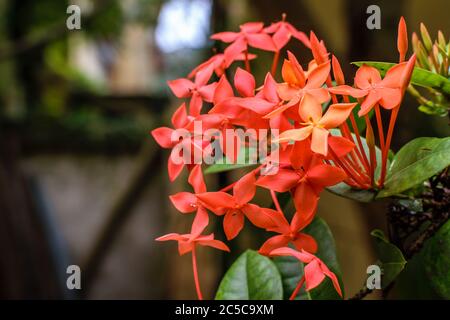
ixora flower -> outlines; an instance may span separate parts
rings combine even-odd
[[[284,192],[291,191],[296,209],[298,213],[309,217],[316,209],[320,194],[325,187],[334,185],[342,181],[346,178],[346,174],[342,169],[329,165],[323,163],[323,159],[320,155],[310,152],[309,141],[302,141],[295,144],[291,151],[290,160],[290,167],[278,169],[278,174],[262,176],[256,182],[257,185],[277,192]]]
[[[311,32],[309,37],[286,21],[284,14],[282,20],[265,27],[262,22],[251,22],[240,25],[240,32],[220,32],[210,38],[230,44],[223,53],[218,53],[192,70],[187,77],[170,81],[168,85],[176,97],[185,101],[174,113],[171,120],[173,128],[163,127],[154,129],[151,134],[161,147],[172,150],[168,162],[169,180],[174,181],[186,166],[189,172],[187,181],[193,191],[181,191],[169,197],[175,208],[183,214],[195,214],[189,234],[170,233],[156,239],[160,241],[177,240],[180,256],[192,251],[192,262],[197,295],[202,299],[197,269],[196,246],[208,246],[224,251],[229,251],[227,245],[210,234],[202,234],[212,219],[220,219],[227,241],[236,238],[244,228],[246,218],[256,227],[275,234],[261,242],[258,258],[265,259],[281,256],[292,256],[304,264],[304,273],[290,298],[294,299],[305,283],[307,291],[316,288],[326,277],[330,278],[336,291],[342,296],[342,292],[336,276],[316,254],[322,250],[324,243],[318,234],[304,232],[306,228],[317,221],[316,212],[323,189],[339,184],[336,189],[350,193],[375,194],[383,188],[393,131],[402,100],[411,78],[415,62],[415,55],[406,60],[408,46],[405,21],[400,19],[398,41],[399,61],[382,76],[378,70],[366,64],[357,70],[353,85],[346,84],[344,75],[337,58],[328,52],[324,42]],[[225,167],[239,175],[231,184],[212,190],[207,188],[202,173],[208,162],[195,161],[196,150],[203,157],[232,160]],[[270,70],[264,70],[265,78],[260,78],[251,73],[249,60],[258,61],[257,57],[248,52],[250,47],[273,53],[273,62]],[[254,141],[264,146],[258,145],[259,167],[249,169],[254,162],[235,164],[240,150],[250,150]],[[312,57],[301,64],[293,53],[283,50],[292,38],[302,42]],[[277,193],[292,202],[295,208],[293,217],[289,219],[281,207]],[[258,204],[257,187],[263,193],[270,193],[271,203],[265,206]],[[390,113],[390,120],[386,136],[383,127],[381,111]],[[370,117],[374,108],[379,139],[375,138]],[[365,123],[366,129],[360,130],[353,110],[359,110],[358,115]],[[176,156],[185,149],[195,151],[183,152],[187,162],[175,162]],[[284,58],[279,79],[276,71],[279,58]],[[209,171],[216,172],[224,169],[219,163],[213,164]],[[380,145],[381,160],[376,151],[376,139]],[[245,130],[252,133],[242,137],[237,132]],[[186,132],[186,137],[176,136],[179,131]],[[215,150],[216,142],[220,142],[220,150]],[[218,137],[210,132],[220,133]]]
[[[226,58],[229,60],[235,60],[237,56],[243,52],[247,52],[249,46],[267,51],[278,51],[272,39],[268,34],[264,32],[264,24],[261,22],[249,22],[240,26],[240,32],[223,32],[217,33],[211,36],[211,39],[218,40],[228,43],[233,43],[226,48],[224,53]]]
[[[267,229],[275,225],[269,210],[265,210],[254,204],[249,203],[253,198],[256,192],[255,175],[251,172],[240,179],[233,187],[233,195],[223,192],[210,192],[197,195],[197,196],[205,206],[219,216],[224,214],[224,219],[223,224],[225,233],[228,240],[235,238],[243,228],[245,216],[256,226]]]
[[[179,98],[191,98],[190,103],[190,114],[195,117],[199,115],[201,112],[203,101],[212,102],[212,101],[217,83],[207,84],[211,77],[214,70],[214,65],[211,65],[201,70],[196,73],[194,82],[188,79],[182,78],[170,81],[168,81],[168,84],[173,93]]]
[[[311,150],[325,156],[328,154],[328,140],[329,130],[340,126],[349,116],[353,108],[358,104],[354,103],[344,103],[334,104],[329,107],[325,114],[322,114],[322,106],[312,95],[306,94],[301,101],[298,111],[303,127],[297,129],[287,130],[279,135],[278,142],[301,141],[311,136]]]
[[[306,290],[310,290],[316,288],[327,276],[331,279],[334,287],[341,297],[342,296],[342,292],[337,278],[335,274],[329,270],[327,266],[317,257],[303,250],[299,251],[294,250],[288,247],[284,247],[273,250],[270,253],[271,256],[291,256],[306,264],[307,264],[304,269],[304,275],[301,279],[298,285],[291,296],[291,301],[295,298],[297,294],[304,282],[306,282]]]

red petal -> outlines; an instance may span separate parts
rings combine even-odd
[[[193,239],[199,236],[204,230],[207,226],[209,222],[209,217],[207,212],[205,208],[201,207],[199,207],[191,227],[191,235]]]
[[[274,250],[270,252],[270,256],[291,256],[296,258],[300,261],[304,263],[309,263],[315,257],[305,252],[299,252],[291,248],[287,247],[283,247]]]
[[[201,167],[200,165],[196,165],[192,170],[190,173],[188,180],[189,184],[193,187],[196,194],[203,193],[207,192],[206,191],[206,187],[203,176],[202,172]]]
[[[380,102],[379,100],[380,105],[386,109],[390,109],[394,108],[400,104],[402,98],[401,91],[399,88],[391,89],[393,88],[386,88],[388,87],[380,89],[377,90],[381,97]]]
[[[315,214],[315,211],[311,211],[306,213],[302,213],[296,212],[293,217],[291,223],[290,227],[290,231],[297,233],[302,230],[308,225],[309,225],[314,218]]]
[[[190,115],[196,117],[200,115],[203,104],[203,102],[202,98],[198,92],[194,92],[194,93],[191,98],[189,106],[190,110]]]
[[[316,210],[319,197],[309,183],[305,182],[299,184],[295,190],[294,195],[294,201],[295,207],[298,213],[308,216]]]
[[[328,139],[328,144],[330,148],[331,148],[338,158],[339,158],[343,157],[349,153],[354,149],[355,145],[353,142],[346,138],[338,136],[329,136]]]
[[[343,181],[346,177],[345,172],[340,168],[324,164],[320,164],[310,169],[307,173],[307,178],[310,183],[323,188],[324,187],[331,186]]]
[[[174,113],[171,119],[171,121],[174,127],[177,128],[181,128],[187,125],[188,123],[188,119],[186,105],[184,102]]]
[[[325,114],[319,122],[319,124],[323,125],[325,128],[330,129],[335,128],[339,126],[346,121],[353,109],[357,104],[355,103],[337,103],[330,106]]]
[[[234,80],[234,84],[237,90],[242,97],[252,97],[254,96],[255,84],[255,80],[252,74],[238,67],[235,74]]]
[[[277,88],[276,83],[271,74],[269,73],[268,72],[265,78],[264,86],[262,91],[265,99],[273,103],[278,103],[280,100],[277,93]]]
[[[247,43],[244,38],[240,38],[226,48],[224,52],[226,60],[229,61],[234,61],[238,57],[240,53],[247,49]]]
[[[325,276],[320,267],[319,261],[315,259],[309,263],[304,269],[305,280],[306,284],[306,288],[308,291],[316,287],[324,280]]]
[[[239,211],[231,211],[226,214],[223,221],[224,231],[227,238],[227,240],[231,240],[237,236],[242,229],[244,225],[244,215]]]
[[[174,144],[174,142],[172,142],[172,134],[174,131],[173,129],[166,127],[161,127],[151,131],[151,134],[155,140],[161,147],[166,148],[172,148]]]
[[[177,210],[183,213],[190,213],[195,211],[197,207],[193,206],[197,201],[197,199],[195,195],[191,193],[187,192],[180,192],[173,195],[169,196],[170,200]]]
[[[214,104],[218,104],[226,99],[234,96],[233,90],[225,75],[223,75],[220,79],[215,90],[213,100]]]
[[[379,95],[378,94],[375,90],[371,90],[368,95],[365,99],[361,105],[361,108],[359,112],[358,111],[358,116],[363,116],[368,113],[370,112],[370,111],[374,106],[380,99]]]
[[[329,131],[326,129],[318,127],[314,127],[312,133],[311,146],[311,150],[316,153],[326,156],[328,152],[328,139]]]
[[[268,175],[260,176],[257,181],[256,185],[278,192],[284,192],[288,191],[297,185],[300,178],[298,174],[291,170],[285,169],[280,168],[277,173],[278,174],[272,175]]]
[[[233,188],[233,193],[235,201],[239,204],[242,205],[247,203],[254,197],[256,190],[255,182],[256,182],[255,176],[253,172],[249,172],[251,173],[247,174],[237,181]]]
[[[185,238],[179,234],[177,233],[170,233],[165,235],[164,235],[155,239],[157,241],[167,241],[174,240],[178,241]]]
[[[313,254],[317,252],[318,247],[317,243],[313,237],[309,235],[301,232],[293,242],[295,246],[298,250],[302,249]]]
[[[322,64],[321,64],[311,72],[308,76],[308,80],[306,85],[305,86],[306,89],[319,88],[323,86],[329,75],[331,66],[329,61],[326,62]]]
[[[355,98],[359,98],[363,97],[368,94],[368,90],[363,90],[357,89],[347,85],[339,85],[341,86],[332,87],[328,89],[328,91],[334,94],[344,95],[349,96],[351,96]]]
[[[221,241],[217,240],[199,240],[201,241],[197,241],[197,242],[199,245],[212,247],[220,250],[230,252],[230,250],[226,244]]]
[[[195,77],[195,84],[197,88],[199,88],[207,84],[207,83],[211,77],[214,71],[214,65],[210,65],[204,68],[198,72],[197,73]]]
[[[264,24],[261,22],[248,22],[241,25],[240,26],[241,31],[245,32],[246,33],[255,33],[263,30]]]
[[[217,214],[223,214],[223,211],[219,209],[234,207],[235,203],[233,196],[227,193],[223,192],[206,192],[208,193],[198,194],[197,197],[206,207],[212,211]]]
[[[273,228],[277,225],[272,216],[272,210],[263,210],[259,206],[252,204],[247,204],[242,207],[242,211],[252,224],[260,228],[267,229]]]
[[[263,99],[254,97],[246,97],[248,98],[244,98],[237,100],[236,100],[238,105],[244,108],[248,109],[261,115],[265,115],[272,111],[274,104]]]
[[[308,122],[312,119],[314,122],[318,122],[321,119],[322,115],[322,107],[320,103],[311,95],[309,94],[305,94],[302,98],[301,103],[300,101],[299,109],[298,111],[300,116],[303,121]]]
[[[289,242],[289,238],[283,235],[277,235],[268,239],[261,247],[258,252],[263,255],[268,255],[274,250],[283,247],[287,246]]]
[[[183,163],[177,164],[172,161],[171,156],[170,156],[168,160],[168,172],[170,181],[174,181],[179,175],[184,167],[185,164]]]
[[[181,98],[186,98],[191,96],[191,90],[193,90],[195,86],[193,82],[187,79],[181,78],[180,79],[172,80],[167,82],[169,87],[175,95],[176,97]]]
[[[235,41],[240,35],[239,33],[233,32],[221,32],[219,33],[213,34],[210,38],[214,40],[219,40],[223,42],[228,43]]]
[[[376,68],[365,65],[363,65],[357,70],[354,81],[356,87],[362,89],[369,89],[371,88],[373,84],[377,84],[381,81],[381,77],[379,72]]]
[[[180,255],[183,255],[187,253],[192,251],[194,247],[194,245],[192,242],[188,241],[179,241],[178,244],[178,251]]]
[[[204,101],[209,102],[213,102],[213,100],[216,88],[217,88],[217,83],[215,82],[208,85],[201,87],[198,91]]]
[[[247,34],[246,37],[249,45],[255,48],[267,51],[271,51],[273,52],[277,51],[277,49],[272,39],[269,35],[261,33],[262,34]]]
[[[272,38],[273,38],[273,41],[277,49],[278,50],[282,49],[289,41],[291,37],[291,34],[289,30],[283,25],[275,32],[275,33]]]

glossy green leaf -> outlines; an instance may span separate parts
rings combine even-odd
[[[329,228],[323,219],[316,217],[308,227],[302,231],[313,236],[317,241],[319,248],[316,255],[327,265],[329,269],[335,273],[339,280],[342,291],[344,291],[341,273],[336,253],[334,238]],[[288,299],[297,285],[303,274],[303,263],[292,257],[277,257],[273,259],[280,273],[283,281],[284,297]],[[304,300],[321,300],[340,299],[340,297],[334,288],[330,279],[326,278],[319,286],[308,292],[303,287],[295,299]]]
[[[375,200],[376,192],[373,190],[367,190],[357,189],[350,186],[343,182],[333,186],[327,188],[328,191],[339,196],[360,202],[367,203]]]
[[[393,244],[388,241],[381,230],[375,230],[371,232],[371,234],[375,241],[375,247],[379,261],[380,266],[383,271],[381,282],[382,288],[387,287],[390,283],[396,279],[396,278],[404,268],[407,262],[404,257],[400,249]]]
[[[244,147],[240,150],[236,163],[231,163],[225,156],[220,163],[216,163],[208,167],[204,172],[204,174],[209,174],[228,171],[237,169],[242,168],[256,166],[256,161],[250,161],[250,155],[257,155],[257,150],[254,148],[250,148]]]
[[[438,90],[447,94],[450,94],[450,80],[440,75],[418,67],[415,67],[412,75],[411,82],[412,84],[424,87],[430,87]],[[377,68],[383,76],[391,67],[395,65],[394,63],[381,62],[371,61],[361,61],[357,62],[351,62],[355,65],[360,66],[364,64]]]
[[[389,167],[384,188],[379,193],[376,197],[381,198],[399,194],[419,184],[443,170],[450,165],[450,138],[435,138],[422,137],[413,140],[406,144],[394,157]]]
[[[450,299],[450,221],[447,221],[432,238],[427,241],[423,249],[423,259],[426,276],[434,290],[441,298]]]
[[[396,282],[393,292],[396,298],[405,299],[450,299],[450,220],[439,229],[435,235],[426,241],[422,249],[409,260],[405,270],[401,273]]]
[[[247,250],[236,260],[226,273],[219,286],[216,296],[216,300],[279,300],[283,299],[283,290],[281,277],[274,263],[268,258],[259,254],[255,251]]]

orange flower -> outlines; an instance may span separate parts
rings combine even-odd
[[[328,152],[328,141],[329,129],[330,129],[340,126],[349,116],[356,103],[340,103],[331,105],[323,116],[322,111],[322,106],[314,97],[307,93],[302,100],[298,111],[301,119],[302,119],[304,127],[297,129],[288,130],[280,134],[277,140],[279,142],[287,142],[291,140],[296,141],[301,141],[311,136],[311,150],[322,155],[326,156]]]
[[[288,51],[288,56],[289,60],[285,60],[282,69],[282,76],[285,83],[278,84],[277,91],[280,98],[288,103],[279,107],[264,117],[265,118],[272,118],[277,116],[291,108],[299,104],[299,103],[305,94],[309,94],[313,96],[321,103],[325,102],[329,100],[329,93],[323,86],[329,75],[330,69],[330,64],[328,61],[317,66],[314,62],[310,64],[311,69],[305,72],[293,54]]]

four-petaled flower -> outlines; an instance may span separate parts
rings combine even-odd
[[[243,52],[248,50],[248,46],[263,50],[276,52],[277,49],[272,39],[268,34],[264,32],[264,24],[261,22],[249,22],[240,26],[240,32],[223,32],[217,33],[211,36],[211,39],[215,40],[219,40],[226,43],[233,43],[225,49],[224,53],[227,60],[235,60],[238,55]]]
[[[196,73],[194,81],[184,78],[177,79],[171,80],[167,82],[170,88],[177,98],[190,98],[190,115],[195,117],[200,115],[203,104],[203,101],[212,102],[215,90],[217,84],[216,82],[209,84],[207,84],[211,77],[214,70],[214,65],[210,63],[210,65],[201,70]]]
[[[256,205],[249,203],[254,197],[256,190],[255,184],[256,180],[253,171],[237,181],[233,188],[233,195],[223,192],[208,192],[197,196],[205,206],[217,215],[224,215],[223,227],[228,240],[235,238],[243,228],[245,216],[256,226],[266,229],[274,226],[274,222],[271,216],[271,212]]]
[[[290,224],[289,223],[282,212],[275,211],[272,215],[272,219],[276,222],[276,227],[268,229],[268,231],[276,232],[280,234],[272,237],[265,241],[258,252],[266,256],[276,248],[285,247],[291,242],[297,250],[304,250],[313,254],[316,253],[318,247],[317,243],[313,237],[305,233],[299,232],[303,229],[311,222],[314,217],[314,211],[306,214],[295,213]]]
[[[277,174],[271,175],[260,176],[256,183],[259,186],[278,192],[284,192],[289,191],[293,194],[294,204],[298,214],[308,217],[316,210],[318,200],[321,192],[325,187],[334,185],[342,181],[346,178],[345,172],[340,168],[323,163],[322,157],[311,152],[308,141],[303,141],[295,143],[291,151],[290,160],[291,166],[286,168],[279,168]]]
[[[377,103],[386,109],[391,109],[399,105],[402,97],[402,93],[399,86],[402,74],[399,72],[398,67],[391,68],[386,74],[383,80],[380,74],[376,68],[364,65],[357,70],[354,82],[356,89],[347,85],[342,85],[328,89],[331,93],[343,95],[349,95],[355,98],[365,98],[361,105],[361,108],[357,115],[361,116],[366,115]]]
[[[301,141],[311,136],[311,150],[325,156],[328,154],[328,140],[329,130],[337,127],[346,121],[356,104],[357,103],[342,103],[332,104],[328,109],[324,115],[322,112],[322,106],[314,97],[307,93],[303,98],[298,110],[298,113],[301,119],[303,127],[295,129],[287,130],[280,134],[277,141],[282,142],[297,141]]]
[[[342,292],[340,287],[339,282],[336,276],[320,259],[313,255],[303,250],[299,251],[294,250],[288,247],[284,247],[273,250],[274,251],[270,252],[270,256],[291,256],[306,264],[304,268],[304,276],[306,284],[306,290],[311,290],[318,286],[326,277],[330,278],[335,289],[342,298]]]

